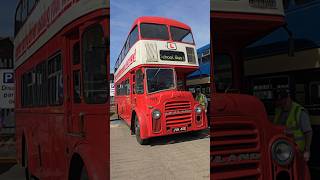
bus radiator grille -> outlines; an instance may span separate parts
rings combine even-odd
[[[220,177],[224,179],[261,179],[261,165],[260,160],[261,156],[259,140],[259,135],[258,130],[256,126],[253,122],[248,121],[244,122],[234,121],[219,121],[218,117],[213,124],[210,135],[211,135],[210,144],[211,168],[211,174],[218,179]]]
[[[174,101],[170,102],[167,102],[165,105],[165,114],[166,124],[167,128],[192,125],[191,124],[192,122],[192,115],[191,102],[187,101]]]

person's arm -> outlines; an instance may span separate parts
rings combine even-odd
[[[307,112],[303,111],[301,113],[300,120],[300,124],[301,130],[302,130],[304,134],[305,142],[304,157],[306,161],[308,161],[310,157],[310,149],[312,141],[312,129],[309,116]]]

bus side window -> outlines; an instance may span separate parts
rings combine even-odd
[[[143,73],[141,69],[140,69],[136,71],[135,80],[135,93],[139,94],[143,94],[144,92],[144,77]]]
[[[136,94],[135,89],[135,74],[133,74],[132,77],[132,94]]]
[[[81,83],[80,74],[80,70],[77,70],[73,71],[73,88],[74,94],[73,99],[74,103],[81,103],[81,86],[80,81]]]
[[[90,104],[103,104],[107,102],[109,94],[108,93],[108,89],[109,85],[107,81],[107,65],[106,61],[107,53],[106,47],[104,41],[103,31],[102,27],[98,24],[96,24],[86,29],[82,36],[82,70],[82,89],[83,99],[85,103]]]
[[[72,55],[73,53],[73,59],[72,57],[73,61],[73,65],[78,65],[80,62],[80,43],[78,42],[73,45],[73,50]]]

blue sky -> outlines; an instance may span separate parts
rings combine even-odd
[[[110,9],[111,13],[110,18],[111,31],[110,44],[110,62],[111,72],[113,72],[113,68],[116,60],[120,52],[124,42],[134,21],[137,17],[144,16],[160,16],[174,19],[182,22],[190,26],[192,29],[197,49],[209,43],[210,41],[210,0],[111,0],[110,5]]]
[[[15,10],[18,0],[6,0],[4,3],[3,1],[0,7],[0,37],[6,37],[10,36],[12,37],[14,33],[13,31],[14,29],[14,20]]]

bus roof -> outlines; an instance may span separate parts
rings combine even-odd
[[[186,29],[191,30],[191,28],[187,25],[183,23],[176,20],[162,17],[154,16],[142,16],[138,18],[137,18],[133,24],[131,29],[135,27],[135,25],[143,23],[151,23],[162,24],[166,24],[172,26],[180,27]]]

